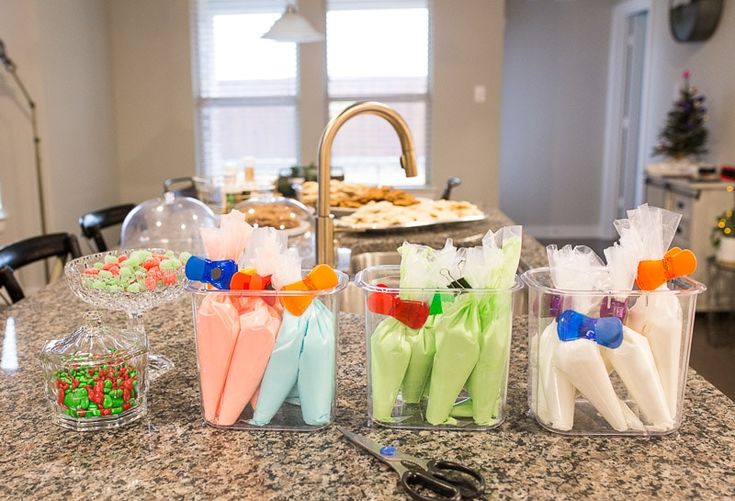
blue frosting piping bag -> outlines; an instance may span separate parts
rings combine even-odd
[[[299,360],[298,389],[303,418],[305,423],[311,425],[320,425],[328,423],[331,417],[332,406],[335,392],[335,338],[334,317],[331,311],[319,300],[314,300],[309,310],[304,315],[308,320],[301,356]]]

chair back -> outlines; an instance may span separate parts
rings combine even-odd
[[[94,241],[96,247],[99,252],[106,252],[109,248],[102,234],[101,230],[108,227],[121,224],[127,215],[136,206],[133,204],[123,204],[87,213],[80,217],[79,222],[82,232],[85,237]]]
[[[18,269],[35,262],[52,257],[57,257],[64,260],[70,256],[75,259],[82,256],[77,236],[67,233],[55,233],[30,238],[16,242],[0,248],[0,287],[4,287],[12,302],[17,302],[25,297],[14,273]]]
[[[197,189],[195,179],[192,177],[181,177],[177,178],[170,178],[165,180],[163,184],[164,193],[171,192],[178,196],[189,197],[197,199],[199,198],[199,193]]]

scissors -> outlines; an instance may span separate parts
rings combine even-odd
[[[462,499],[471,499],[483,495],[485,486],[484,479],[480,473],[473,469],[457,463],[442,460],[436,461],[427,460],[399,452],[396,447],[382,445],[366,437],[349,431],[339,426],[337,428],[348,440],[364,449],[394,469],[400,477],[402,488],[413,499],[425,501],[438,500],[445,500],[458,501]],[[418,485],[436,495],[432,497],[424,495],[417,489]]]

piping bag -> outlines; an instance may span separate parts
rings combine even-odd
[[[606,348],[601,349],[603,356],[615,370],[638,405],[643,415],[655,430],[665,430],[673,427],[673,420],[649,343],[645,336],[628,327],[623,327],[623,340],[620,346],[614,349]],[[632,289],[635,280],[638,264],[633,248],[634,242],[629,242],[636,232],[625,228],[625,223],[619,221],[615,223],[621,232],[621,241],[604,250],[607,263],[611,289],[618,291]],[[627,316],[627,297],[603,298],[600,316],[615,316],[624,322]]]
[[[335,369],[333,361],[335,348],[333,315],[320,300],[314,300],[303,315],[297,317],[285,311],[277,341],[265,372],[260,388],[260,394],[251,423],[260,426],[268,424],[287,399],[298,398],[304,422],[310,425],[326,424],[330,419],[334,390],[334,379]]]
[[[550,390],[543,395],[547,411],[559,410],[560,414],[546,416],[551,424],[555,420],[560,424],[559,429],[567,430],[572,428],[575,402],[572,392],[571,399],[568,389],[559,390],[561,386],[570,383],[585,396],[616,431],[628,430],[627,407],[616,395],[609,377],[607,368],[597,343],[593,340],[582,337],[572,340],[561,341],[558,337],[562,330],[558,322],[556,333],[547,328],[539,341],[542,345],[553,349],[553,355],[540,352],[539,365],[539,374],[549,378],[541,382],[543,388]],[[607,289],[608,274],[605,266],[593,250],[585,246],[572,247],[568,245],[559,250],[556,245],[548,245],[547,250],[551,277],[555,287],[559,289],[587,291]],[[569,296],[571,305],[565,305],[565,310],[584,315],[599,311],[598,301],[593,297],[583,294]],[[566,400],[554,400],[561,397]]]
[[[306,424],[313,425],[320,425],[329,422],[335,393],[335,353],[336,347],[334,319],[332,312],[318,299],[313,301],[310,307],[301,356],[299,360],[297,385],[303,419]]]
[[[472,413],[475,423],[482,425],[490,424],[499,417],[505,388],[512,328],[512,293],[505,292],[491,295],[472,295],[479,303],[480,319],[479,358],[467,382],[467,389],[472,401]],[[515,275],[520,259],[522,226],[502,227],[496,234],[489,230],[483,239],[481,247],[467,249],[466,260],[463,271],[463,276],[473,288],[508,289],[515,284]]]
[[[211,295],[205,297],[198,309],[196,318],[197,352],[200,377],[200,385],[205,417],[207,421],[216,423],[218,406],[225,383],[230,360],[240,329],[238,313],[226,295]]]
[[[459,277],[457,250],[453,245],[452,240],[448,238],[443,249],[436,251],[428,247],[404,243],[398,250],[402,257],[401,268],[400,287],[445,288],[452,280],[452,276]],[[441,311],[430,310],[430,315],[423,327],[418,330],[406,329],[404,333],[411,346],[411,355],[401,387],[402,400],[407,403],[419,403],[427,387],[436,349],[435,328]],[[420,300],[426,303],[433,303],[436,298],[403,291],[399,295],[404,299]]]
[[[659,374],[671,417],[676,416],[679,402],[679,387],[683,318],[683,313],[678,299],[675,295],[661,294],[652,294],[638,300],[628,313],[627,325],[647,338]],[[645,204],[627,212],[629,222],[620,224],[621,244],[637,254],[636,261],[659,260],[663,258],[674,237],[681,215]],[[634,231],[638,238],[637,243],[633,237],[628,245],[622,242],[623,231]],[[655,290],[669,290],[665,283]]]
[[[407,403],[418,403],[421,399],[428,382],[435,351],[434,328],[436,324],[435,315],[427,316],[425,320],[394,315],[382,320],[370,336],[372,415],[376,420],[389,421],[399,390]],[[397,250],[401,255],[399,288],[431,289],[445,286],[450,280],[446,273],[455,261],[456,251],[449,239],[443,250],[437,251],[427,246],[405,243]],[[401,291],[397,299],[415,307],[424,304],[424,313],[428,313],[434,292]],[[373,292],[368,299],[368,307],[374,312],[378,302],[379,296],[385,294]],[[398,319],[409,321],[411,327]]]
[[[411,356],[411,346],[405,334],[407,327],[391,316],[381,321],[370,336],[370,357],[372,404],[372,418],[382,421],[390,421],[393,408]]]
[[[446,424],[454,424],[454,420],[449,418],[453,406],[479,358],[480,350],[479,336],[480,330],[480,314],[478,301],[471,292],[460,295],[441,317],[436,328],[436,349],[429,387],[429,397],[426,412],[426,420],[433,425]]]
[[[253,406],[257,408],[258,389],[275,343],[281,323],[281,315],[263,299],[256,297],[238,297],[240,316],[240,333],[235,344],[220,405],[219,416],[219,425],[233,425],[248,403],[252,401]],[[250,236],[243,260],[246,267],[253,267],[258,275],[263,277],[272,275],[276,270],[281,256],[286,246],[286,236],[284,232],[269,227],[255,228]]]
[[[240,331],[233,351],[225,384],[220,403],[218,425],[231,425],[235,423],[242,412],[255,395],[270,357],[281,322],[281,318],[277,311],[260,298],[250,298],[250,310],[243,313],[239,316]]]
[[[296,386],[298,374],[298,363],[303,344],[303,339],[306,332],[307,315],[295,316],[284,310],[276,341],[263,376],[251,423],[260,426],[267,425]],[[280,265],[272,275],[272,283],[278,289],[284,285],[301,279],[301,259],[296,249],[289,249],[280,256]]]

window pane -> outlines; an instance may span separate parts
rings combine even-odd
[[[399,185],[422,185],[426,183],[426,143],[425,139],[426,121],[426,103],[422,101],[416,102],[386,102],[403,116],[412,132],[415,144],[419,175],[408,179],[400,165],[401,149],[399,139],[391,125],[381,118],[370,115],[362,115],[354,118],[343,125],[334,142],[332,153],[332,165],[344,167],[346,181],[374,184]],[[329,106],[330,119],[352,103],[348,101],[332,101]]]
[[[423,8],[397,9],[330,10],[327,14],[327,48],[328,92],[330,96],[362,96],[372,94],[426,93],[428,72],[428,9]]]
[[[225,163],[229,161],[241,162],[244,157],[254,157],[257,175],[277,175],[279,169],[295,165],[297,156],[296,139],[297,130],[296,123],[296,105],[261,106],[251,105],[249,106],[206,106],[201,109],[201,121],[202,155],[206,163],[205,172],[209,175],[217,175],[222,173]]]
[[[202,50],[200,61],[201,95],[205,97],[264,96],[292,96],[297,94],[297,62],[296,45],[292,43],[283,43],[260,38],[283,13],[276,10],[267,13],[225,14],[211,16],[211,41],[205,39],[201,40]]]

